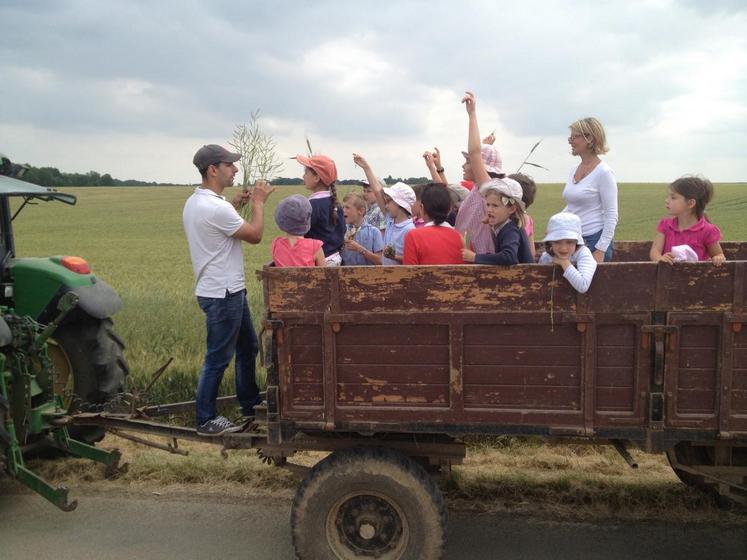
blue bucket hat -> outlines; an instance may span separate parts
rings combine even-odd
[[[276,223],[281,230],[292,235],[304,235],[310,230],[312,208],[308,199],[300,194],[296,194],[283,199],[277,206],[274,214]]]

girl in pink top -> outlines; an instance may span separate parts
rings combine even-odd
[[[709,180],[698,177],[683,177],[671,183],[665,205],[670,217],[661,219],[657,227],[657,233],[650,251],[651,261],[673,264],[675,259],[671,248],[681,245],[687,245],[694,251],[700,261],[710,260],[718,267],[726,260],[719,242],[721,235],[719,229],[706,218],[705,209],[713,196],[713,185]]]
[[[275,212],[275,220],[278,226],[286,235],[275,238],[272,242],[271,248],[273,261],[276,267],[290,267],[325,266],[325,258],[321,240],[303,237],[310,230],[312,209],[311,204],[308,199],[300,195],[292,195],[282,200],[278,205]]]

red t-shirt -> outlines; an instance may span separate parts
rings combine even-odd
[[[315,266],[315,260],[314,256],[324,243],[320,240],[307,238],[299,238],[292,247],[286,237],[277,237],[271,243],[272,257],[276,267],[292,267]]]
[[[459,232],[447,225],[438,226],[432,225],[409,231],[405,237],[404,250],[404,259],[403,264],[409,265],[463,264],[462,250],[464,243]]]

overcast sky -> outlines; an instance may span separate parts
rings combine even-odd
[[[301,176],[301,167],[287,157],[304,152],[307,134],[315,151],[335,158],[342,178],[364,177],[352,163],[352,151],[365,154],[378,176],[425,176],[421,152],[436,145],[441,149],[449,179],[461,179],[461,150],[466,146],[467,118],[460,100],[464,90],[475,91],[481,133],[496,131],[506,170],[513,172],[536,140],[544,139],[532,159],[550,170],[530,169],[538,182],[564,181],[577,161],[568,153],[568,124],[583,116],[597,116],[605,125],[611,150],[605,157],[621,181],[670,181],[683,174],[700,173],[716,181],[747,181],[747,2],[710,0],[626,2],[377,1],[237,2],[71,0],[67,1],[1,0],[0,15],[0,150],[15,161],[55,166],[66,172],[96,170],[121,178],[192,183],[199,179],[190,159],[202,143],[227,143],[235,126],[260,107],[263,127],[275,137],[286,164],[282,176]]]

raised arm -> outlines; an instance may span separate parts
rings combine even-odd
[[[386,204],[383,195],[382,186],[379,182],[367,161],[362,155],[353,152],[353,162],[360,167],[364,172],[370,187],[374,193],[378,204],[382,212],[386,215]]]
[[[437,170],[437,166],[434,160],[434,154],[426,150],[423,155],[424,160],[427,167],[431,176],[432,181],[438,183],[442,181],[441,177]]]
[[[434,147],[434,152],[430,153],[433,157],[433,161],[436,168],[439,178],[436,182],[440,182],[446,186],[449,184],[445,172],[441,159],[440,150],[436,147]]]
[[[462,100],[465,105],[469,120],[468,145],[468,151],[470,163],[475,182],[478,187],[491,179],[488,174],[481,153],[481,145],[476,113],[476,101],[474,96],[471,92],[467,92]]]

